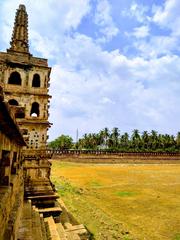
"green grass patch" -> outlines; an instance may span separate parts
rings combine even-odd
[[[64,162],[58,161],[60,162],[56,162],[54,163],[53,161],[54,168],[60,167],[61,168],[68,168],[77,167],[75,166],[79,167],[73,163],[68,162]]]
[[[180,240],[180,233],[177,233],[173,239],[174,240]]]
[[[122,240],[132,240],[132,238],[130,238],[127,236],[126,236],[122,238],[124,239]]]
[[[56,180],[53,181],[53,182],[55,185],[57,191],[60,196],[66,196],[68,194],[72,194],[70,195],[76,194],[81,195],[79,194],[83,194],[82,193],[81,189],[77,188],[77,187],[72,185],[70,182],[66,181],[61,181],[60,183]]]
[[[93,181],[92,181],[88,184],[92,187],[102,187],[103,186],[102,183],[99,182],[95,180]]]
[[[137,195],[138,194],[134,192],[124,191],[119,191],[115,193],[117,194],[116,195],[120,197],[129,197]]]

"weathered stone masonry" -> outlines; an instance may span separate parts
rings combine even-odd
[[[75,219],[71,217],[61,201],[57,201],[58,197],[50,180],[50,169],[51,165],[48,160],[50,156],[46,148],[48,138],[47,133],[48,129],[51,125],[48,120],[49,100],[51,97],[48,92],[51,68],[49,67],[46,59],[38,58],[32,56],[29,51],[28,38],[28,16],[24,5],[20,5],[16,13],[14,27],[9,49],[5,52],[0,52],[0,240],[40,240],[59,239],[70,240],[75,239],[84,240],[88,239],[88,234],[83,225],[79,225]]]
[[[0,239],[16,239],[18,231],[23,204],[24,190],[23,171],[22,166],[22,147],[26,145],[24,140],[16,123],[12,111],[8,105],[4,100],[3,92],[0,86]]]
[[[32,185],[32,182],[38,181],[41,186],[44,180],[46,182],[45,186],[49,183],[49,190],[50,188],[50,183],[49,179],[50,175],[50,164],[48,161],[48,156],[45,152],[47,141],[47,132],[50,125],[48,118],[49,113],[48,112],[50,95],[48,94],[49,80],[51,69],[48,64],[46,59],[38,58],[32,56],[29,51],[28,38],[28,16],[24,5],[20,5],[16,13],[15,21],[10,46],[6,53],[0,51],[0,83],[4,90],[5,96],[5,100],[14,108],[16,120],[25,140],[26,140],[27,146],[24,150],[24,173],[27,181],[24,183]],[[47,195],[46,188],[43,193]],[[34,196],[36,190],[34,187]]]

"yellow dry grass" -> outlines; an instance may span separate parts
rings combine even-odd
[[[101,240],[106,239],[122,239],[127,240],[131,239],[146,240],[180,240],[180,165],[132,165],[128,164],[108,165],[104,165],[68,163],[60,163],[60,161],[52,160],[52,179],[58,187],[58,192],[62,195],[62,199],[70,210],[80,222],[85,224],[94,235],[95,239]]]

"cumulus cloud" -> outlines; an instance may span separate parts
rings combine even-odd
[[[179,127],[179,121],[180,115],[176,108],[180,103],[179,93],[180,89],[179,78],[180,72],[179,68],[180,60],[179,56],[176,54],[178,38],[170,36],[155,36],[151,35],[151,23],[147,15],[148,7],[135,4],[131,6],[130,14],[136,18],[139,24],[134,27],[131,34],[132,40],[131,46],[137,49],[139,54],[130,57],[122,54],[118,48],[111,50],[105,47],[93,37],[80,33],[78,27],[89,13],[94,16],[92,12],[92,1],[88,0],[74,0],[60,1],[54,0],[44,1],[40,0],[30,5],[30,1],[25,0],[29,17],[30,30],[29,34],[31,45],[31,52],[36,55],[49,58],[52,68],[50,93],[53,97],[51,101],[50,116],[50,121],[54,123],[50,131],[50,140],[63,133],[72,135],[74,138],[78,127],[80,136],[86,132],[95,131],[99,130],[106,126],[110,128],[117,126],[123,131],[130,131],[135,128],[142,130],[149,130],[154,129],[159,131],[175,133]],[[107,0],[100,0],[93,6],[95,10],[95,16],[92,20],[96,25],[104,37],[106,42],[117,36],[119,30],[112,14],[112,7]],[[3,29],[3,38],[6,43],[10,36],[14,19],[14,11],[19,4],[19,0],[6,0],[1,6],[1,20],[0,29]],[[155,15],[159,10],[155,9],[153,21],[160,24]],[[164,11],[165,7],[160,10]]]
[[[139,4],[135,2],[133,2],[130,7],[130,9],[126,9],[122,11],[122,14],[125,16],[136,19],[136,21],[141,22],[139,23],[144,23],[149,21],[150,19],[148,15],[147,14],[148,10],[149,12],[149,7],[147,5]]]
[[[33,29],[39,37],[40,41],[42,42],[43,38],[49,39],[50,38],[57,38],[61,35],[70,31],[73,29],[76,29],[81,22],[84,16],[87,15],[91,8],[90,5],[90,0],[77,0],[79,1],[69,0],[63,1],[51,0],[43,1],[45,0],[33,1],[33,5],[31,0],[8,0],[3,3],[1,7],[1,21],[5,24],[1,24],[2,35],[1,36],[6,43],[7,41],[6,35],[10,40],[10,36],[14,19],[15,11],[19,4],[25,4],[26,6],[29,17],[29,25],[30,31]],[[30,41],[32,35],[30,33]],[[6,28],[3,27],[6,26]],[[41,40],[40,38],[41,34]]]
[[[153,5],[149,7],[135,3],[132,4],[129,12],[126,13],[128,17],[135,18],[140,24],[144,23],[143,25],[136,27],[130,32],[125,34],[129,37],[133,37],[137,38],[132,42],[134,46],[140,55],[146,58],[157,57],[168,54],[179,54],[180,49],[179,47],[180,41],[179,37],[180,29],[179,31],[180,19],[179,13],[180,9],[180,2],[176,0],[168,0],[159,5]]]
[[[154,15],[152,19],[154,22],[164,28],[168,28],[171,30],[172,30],[173,35],[179,36],[180,34],[180,27],[179,29],[180,23],[180,14],[179,16],[180,8],[180,1],[178,0],[166,0],[162,6],[154,6],[153,9]]]
[[[174,53],[172,52],[178,50],[177,46],[179,41],[176,37],[166,36],[151,36],[149,40],[142,40],[136,41],[135,40],[134,45],[140,52],[140,54],[146,58],[157,57],[164,55]]]
[[[132,34],[134,36],[137,38],[144,38],[148,36],[149,36],[149,26],[140,26],[142,27],[138,27],[134,28],[134,30]]]
[[[55,102],[59,105],[59,109],[74,113],[68,118],[65,116],[62,117],[62,123],[63,127],[71,132],[75,129],[74,124],[83,132],[90,131],[94,131],[100,129],[104,126],[123,126],[124,130],[128,131],[134,127],[141,129],[148,129],[153,128],[162,130],[168,128],[168,119],[172,118],[172,114],[178,117],[178,113],[176,110],[176,101],[180,101],[178,100],[175,93],[177,89],[179,82],[178,78],[179,72],[175,70],[178,65],[180,60],[177,56],[156,58],[150,60],[146,60],[142,57],[138,57],[131,59],[122,55],[117,51],[108,52],[103,50],[93,42],[91,38],[86,38],[81,49],[77,47],[85,37],[77,35],[76,38],[69,42],[69,46],[73,45],[78,51],[70,53],[73,60],[78,54],[78,65],[81,66],[80,70],[71,72],[67,69],[63,69],[58,65],[56,76],[61,76],[58,81],[54,81],[54,89],[60,89]],[[92,53],[87,55],[87,49]]]
[[[100,32],[104,35],[105,39],[106,40],[110,40],[115,36],[118,34],[119,30],[113,20],[111,13],[111,6],[108,0],[98,0],[96,10],[94,22],[100,27]],[[100,39],[103,40],[103,38]]]

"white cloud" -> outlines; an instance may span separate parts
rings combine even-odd
[[[103,97],[100,101],[100,103],[105,104],[115,104],[115,102],[111,100],[111,99],[107,97]]]
[[[113,21],[111,14],[111,6],[108,0],[98,0],[97,5],[96,13],[95,14],[95,18],[94,20],[97,25],[100,26],[100,32],[103,33],[105,41],[106,40],[110,40],[115,36],[118,34],[119,30],[116,25]]]
[[[141,55],[145,57],[145,58],[154,57],[160,56],[168,54],[172,54],[170,53],[174,51],[179,49],[177,47],[179,41],[176,37],[166,36],[151,36],[149,40],[148,41],[142,40],[136,41],[135,40],[134,45],[141,53]]]
[[[130,7],[130,9],[123,10],[122,13],[125,16],[127,16],[131,18],[135,18],[138,22],[143,23],[147,22],[151,19],[147,16],[147,13],[149,9],[149,7],[145,5],[139,4],[135,2],[133,2]]]
[[[57,54],[57,50],[55,42],[56,42],[56,39],[52,39],[41,35],[36,31],[29,30],[30,34],[28,35],[32,36],[30,38],[30,48],[32,48],[36,51],[40,53],[41,53],[42,56],[44,56],[49,59],[55,59],[55,55]]]
[[[96,131],[106,126],[110,128],[117,126],[124,131],[130,131],[135,128],[151,130],[153,128],[160,131],[169,132],[175,132],[179,127],[180,114],[176,107],[180,105],[180,100],[179,96],[180,88],[179,80],[180,72],[179,68],[180,60],[179,56],[173,55],[172,51],[177,49],[175,47],[177,39],[170,36],[151,37],[148,42],[141,39],[149,34],[148,25],[138,26],[134,29],[134,33],[139,39],[135,44],[141,52],[140,56],[131,58],[121,54],[118,49],[113,51],[103,50],[100,44],[93,38],[77,32],[77,27],[90,10],[90,1],[86,0],[69,1],[57,1],[53,0],[45,1],[40,1],[30,5],[30,1],[25,1],[29,15],[31,51],[40,52],[43,57],[47,57],[53,60],[50,92],[52,96],[50,112],[50,120],[54,125],[50,131],[50,139],[54,138],[63,133],[67,134],[76,135],[76,130],[78,127],[80,135],[90,131]],[[111,38],[116,35],[118,30],[113,31],[116,27],[112,19],[110,6],[108,1],[99,1],[99,3],[96,14],[96,22],[99,27],[99,31],[103,31],[106,40]],[[19,1],[13,0],[6,0],[1,11],[1,18],[4,22],[0,26],[1,30],[5,26],[6,39],[3,40],[7,42],[9,32],[11,32],[14,15],[14,10],[17,6]],[[139,22],[145,21],[149,21],[145,15],[147,8],[139,9],[139,6],[134,5],[131,10]],[[162,52],[165,56],[162,57]]]
[[[108,52],[103,50],[93,42],[91,38],[77,34],[74,38],[69,40],[66,46],[71,57],[74,60],[73,65],[67,63],[66,69],[62,68],[62,63],[56,67],[56,79],[52,90],[54,93],[56,88],[60,90],[54,96],[54,101],[59,105],[55,109],[59,108],[61,113],[61,128],[75,133],[76,128],[80,129],[82,133],[90,131],[96,131],[104,126],[112,127],[115,126],[123,127],[124,130],[128,131],[135,128],[151,130],[151,128],[157,129],[163,131],[169,131],[169,121],[172,121],[174,117],[178,118],[179,114],[176,110],[176,105],[180,103],[177,93],[180,90],[179,79],[180,70],[177,71],[180,60],[177,56],[170,56],[146,60],[142,57],[130,59],[122,55],[117,51]],[[59,123],[54,120],[55,124],[54,129],[58,129]],[[76,51],[70,50],[70,46],[73,46]],[[79,71],[75,70],[77,64],[79,67]],[[52,113],[53,120],[55,115]]]
[[[80,0],[76,1],[72,0],[61,1],[53,0],[39,0],[33,2],[29,0],[8,0],[3,2],[1,9],[1,21],[6,25],[6,29],[1,29],[1,35],[4,41],[7,42],[6,35],[10,39],[11,32],[15,14],[15,10],[19,4],[25,4],[29,17],[29,28],[34,30],[33,31],[38,31],[37,35],[38,34],[42,36],[41,41],[43,37],[47,39],[52,38],[57,38],[61,33],[61,35],[69,31],[78,27],[82,20],[84,16],[88,14],[90,10],[90,0]],[[3,24],[0,25],[3,26]],[[31,40],[31,34],[30,37]]]
[[[155,23],[160,25],[161,27],[170,29],[174,35],[179,36],[180,34],[180,27],[179,29],[180,23],[180,14],[179,16],[180,8],[180,1],[178,0],[166,0],[163,6],[154,6],[154,11],[153,9],[154,15],[152,19]]]
[[[149,26],[140,26],[142,27],[138,27],[134,28],[134,30],[132,34],[134,36],[137,38],[144,38],[148,36],[149,36]]]
[[[131,18],[135,18],[138,22],[143,23],[143,25],[139,27],[135,27],[132,32],[126,32],[127,37],[136,37],[135,41],[133,38],[132,39],[133,45],[144,58],[150,58],[164,55],[169,54],[177,54],[180,50],[179,46],[180,42],[179,35],[180,37],[180,18],[179,14],[180,10],[180,0],[166,0],[160,5],[145,6],[145,5],[138,4],[135,2],[132,4],[129,11],[128,10],[124,11],[124,15]],[[159,26],[161,29],[161,31],[158,30]],[[171,32],[168,34],[167,30]],[[153,25],[157,25],[156,27]]]

